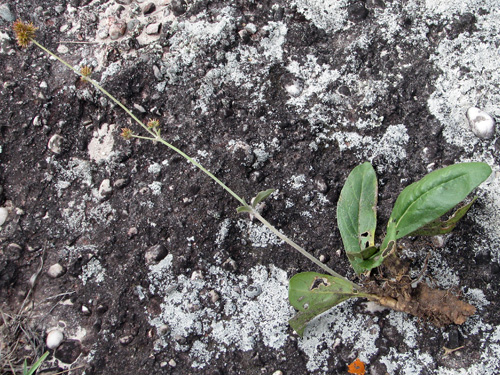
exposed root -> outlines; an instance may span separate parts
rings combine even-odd
[[[439,327],[451,324],[462,324],[472,315],[476,312],[475,307],[461,300],[448,290],[441,290],[432,288],[426,283],[421,280],[426,268],[428,257],[425,261],[424,268],[419,276],[413,281],[408,275],[409,266],[395,256],[379,270],[384,273],[380,275],[375,280],[365,284],[366,290],[374,296],[370,299],[382,305],[397,311],[405,312],[430,322]]]

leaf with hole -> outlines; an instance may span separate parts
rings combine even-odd
[[[289,284],[289,300],[292,306],[299,311],[297,315],[289,321],[292,328],[302,337],[306,324],[318,315],[326,311],[337,304],[350,298],[359,296],[352,283],[346,279],[314,272],[304,272],[296,275],[291,278]]]
[[[377,185],[377,180],[375,172],[371,164],[367,162],[354,168],[349,175],[341,192],[337,206],[337,222],[348,258],[356,273],[359,274],[369,270],[361,264],[366,260],[371,258],[378,250],[374,245],[376,225]]]

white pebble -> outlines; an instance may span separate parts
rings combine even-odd
[[[495,120],[487,113],[476,107],[470,107],[467,112],[467,116],[469,123],[471,129],[476,136],[483,139],[487,139],[493,137],[495,130]]]
[[[1,226],[6,222],[8,215],[8,210],[4,207],[0,207],[0,226]]]
[[[58,263],[56,263],[49,267],[48,272],[47,270],[47,275],[51,277],[52,278],[57,278],[63,275],[64,271],[64,268]]]
[[[47,336],[46,342],[46,346],[50,349],[56,349],[62,342],[64,338],[62,331],[61,331],[57,329],[50,331]]]
[[[62,150],[62,145],[64,138],[61,136],[57,134],[54,134],[50,139],[48,143],[48,149],[57,154],[59,154]]]
[[[151,35],[155,35],[160,33],[161,23],[154,23],[148,25],[145,30],[146,34]]]
[[[172,367],[176,367],[176,361],[173,359],[172,359],[167,363]]]
[[[109,179],[104,179],[101,183],[99,189],[99,193],[100,197],[105,198],[110,196],[112,192],[112,190],[111,183]]]
[[[57,51],[57,52],[61,54],[65,54],[69,52],[69,48],[64,45],[63,46],[62,44],[58,46]]]

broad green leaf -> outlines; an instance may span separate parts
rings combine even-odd
[[[275,189],[267,189],[267,190],[259,192],[252,200],[252,206],[255,207],[262,201],[265,199],[275,191]]]
[[[472,205],[477,199],[475,196],[472,201],[466,205],[461,207],[455,211],[451,217],[447,220],[443,221],[439,219],[433,221],[421,228],[409,234],[412,236],[433,236],[442,234],[446,234],[450,232],[454,229],[458,222],[468,211]]]
[[[289,300],[292,306],[296,308],[299,312],[296,316],[289,321],[292,328],[302,337],[306,324],[315,317],[341,302],[358,295],[352,283],[345,279],[329,275],[321,274],[313,272],[304,272],[296,275],[291,278],[289,284]]]
[[[337,222],[348,258],[356,273],[360,274],[367,270],[359,264],[361,261],[371,258],[376,251],[374,244],[376,225],[377,181],[375,172],[370,163],[366,162],[354,168],[349,175],[341,192],[337,206]]]
[[[388,226],[394,224],[396,229],[396,240],[411,233],[442,216],[466,198],[468,194],[491,175],[491,168],[485,163],[475,162],[452,165],[432,172],[404,189],[397,199],[390,217]]]

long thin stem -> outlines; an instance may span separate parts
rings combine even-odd
[[[138,118],[123,104],[94,80],[81,74],[80,72],[64,60],[42,45],[35,40],[31,40],[35,45],[53,57],[90,83],[109,98],[120,107],[147,132],[153,137],[147,137],[136,135],[131,135],[136,138],[157,141],[168,147],[180,155],[207,175],[218,184],[227,192],[241,204],[249,210],[262,224],[268,228],[277,236],[325,271],[334,276],[348,280],[343,277],[324,264],[277,229],[266,220],[251,206],[247,204],[245,200],[238,195],[219,179],[199,163],[182,151],[161,137],[158,132],[150,128]],[[351,282],[356,289],[360,287]]]

